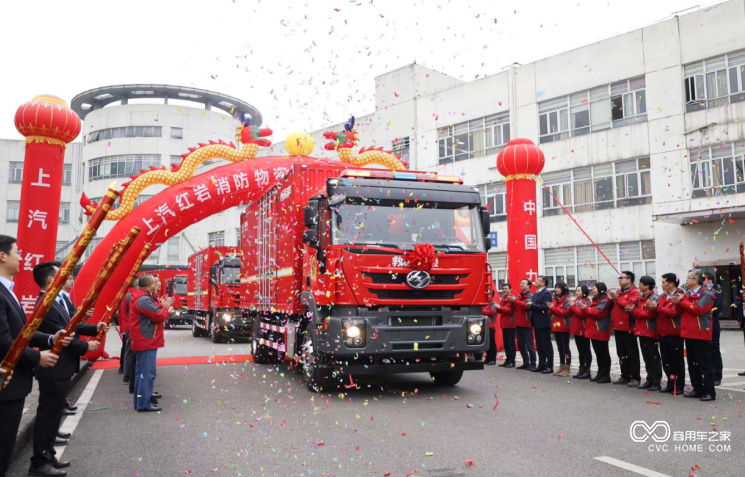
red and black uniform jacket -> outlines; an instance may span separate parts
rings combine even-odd
[[[588,298],[584,298],[575,300],[575,304],[569,307],[573,315],[570,330],[570,334],[578,336],[586,336],[586,323],[587,319],[583,310],[578,305],[583,302],[589,307],[593,302]]]
[[[490,327],[497,329],[497,325],[501,328],[515,329],[515,321],[512,303],[507,297],[510,295],[506,295],[500,299],[500,309],[491,309],[489,304],[482,309],[482,313],[491,318],[493,316],[499,315],[499,322],[490,320]]]
[[[145,290],[139,289],[133,289],[131,293],[130,312],[129,319],[131,346],[133,351],[142,351],[156,349],[164,347],[163,323],[167,321],[169,316],[168,310],[163,308],[157,300]]]
[[[558,298],[554,298],[554,305],[550,308],[548,312],[552,320],[552,330],[555,332],[569,332],[571,327],[572,319],[571,302],[565,297],[560,297]]]
[[[659,337],[657,326],[657,316],[656,309],[650,309],[646,306],[649,300],[658,301],[658,297],[654,292],[650,291],[647,295],[641,295],[637,305],[632,312],[632,313],[635,318],[634,332],[636,336],[658,339]]]
[[[714,298],[709,291],[700,287],[695,291],[690,291],[684,295],[679,304],[681,311],[681,336],[684,338],[706,340],[711,341],[712,337],[712,309],[714,306]]]
[[[593,300],[590,306],[584,309],[584,313],[586,317],[585,336],[591,339],[603,341],[609,341],[611,334],[611,313],[612,301],[607,296],[603,296],[599,299]]]
[[[520,293],[515,301],[510,303],[513,305],[515,321],[516,327],[521,327],[532,328],[532,323],[530,317],[530,308],[526,303],[532,299],[532,295],[529,291]]]
[[[121,333],[128,332],[130,327],[129,322],[131,293],[131,288],[126,294],[120,305],[118,313],[119,319],[119,324]]]
[[[615,306],[613,307],[612,314],[613,329],[617,331],[629,331],[633,332],[634,324],[634,319],[633,315],[625,310],[625,307],[631,305],[636,305],[641,294],[639,290],[633,284],[630,288],[619,290],[616,299],[614,300]]]
[[[664,293],[660,296],[656,310],[658,318],[657,321],[657,328],[659,336],[680,336],[681,322],[681,311],[680,306],[671,300],[671,296],[683,294],[683,290],[677,289],[672,294]]]

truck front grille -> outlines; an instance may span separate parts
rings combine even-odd
[[[438,290],[434,289],[428,290],[388,290],[370,289],[371,293],[375,294],[378,298],[382,299],[419,300],[449,300],[454,299],[456,294],[462,292],[462,290]]]
[[[402,284],[406,282],[407,273],[400,273],[396,274],[388,273],[367,273],[363,275],[371,278],[373,283],[378,284]],[[432,284],[458,284],[469,275],[467,274],[457,275],[455,274],[431,274]]]

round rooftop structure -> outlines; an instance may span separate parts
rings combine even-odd
[[[134,84],[130,85],[122,85],[108,86],[92,89],[74,96],[71,107],[83,121],[89,112],[100,109],[112,103],[119,102],[123,105],[128,104],[129,99],[163,99],[167,105],[168,99],[196,102],[204,105],[206,110],[217,108],[242,121],[241,113],[250,118],[252,126],[262,126],[262,116],[255,107],[246,102],[228,95],[202,89],[182,86],[147,84]]]

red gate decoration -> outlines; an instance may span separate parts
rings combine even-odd
[[[135,226],[142,230],[102,290],[89,323],[98,323],[106,310],[106,306],[112,302],[145,245],[149,243],[156,249],[170,238],[189,226],[217,213],[262,197],[272,182],[269,178],[282,177],[288,173],[290,165],[306,161],[338,163],[332,160],[273,156],[255,159],[229,164],[212,170],[166,189],[143,203],[119,221],[97,246],[78,274],[73,290],[73,296],[83,296],[90,288],[94,278],[103,265],[109,250]],[[88,359],[99,359],[103,346],[97,352],[86,355]]]
[[[507,264],[509,272],[509,283],[517,290],[520,280],[526,277],[535,282],[538,274],[538,249],[536,207],[536,181],[545,163],[543,152],[528,139],[513,139],[497,156],[497,169],[505,177],[508,226]]]
[[[26,142],[17,235],[18,245],[23,257],[20,273],[14,277],[15,291],[27,315],[31,314],[40,290],[33,280],[32,271],[35,265],[44,261],[51,261],[55,259],[63,170],[65,146],[77,137],[81,129],[81,121],[62,99],[49,95],[41,95],[20,106],[15,114],[15,125],[18,131],[26,137]]]

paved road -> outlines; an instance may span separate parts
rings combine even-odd
[[[744,392],[721,390],[714,404],[625,388],[491,367],[483,372],[468,372],[457,388],[435,387],[424,374],[355,380],[357,387],[322,395],[309,394],[302,380],[286,365],[271,367],[244,363],[160,367],[155,388],[164,394],[162,414],[134,413],[131,399],[116,370],[90,372],[76,389],[75,400],[84,392],[87,406],[62,457],[74,461],[70,476],[295,476],[424,476],[650,476],[741,476],[745,467],[743,405]],[[647,443],[633,443],[628,433],[632,421],[667,421],[672,431],[731,432],[730,452],[709,451],[709,446],[718,442],[668,442],[668,452],[649,452]],[[205,339],[194,339],[185,329],[169,331],[163,356],[247,354],[247,344],[213,344]],[[724,336],[725,376],[745,367],[745,350],[741,333],[729,332]],[[12,469],[11,476],[25,476],[30,452],[27,448]],[[703,444],[702,452],[675,451],[674,444]],[[117,353],[116,338],[107,343],[107,350]],[[633,472],[620,467],[625,463],[638,466]]]

